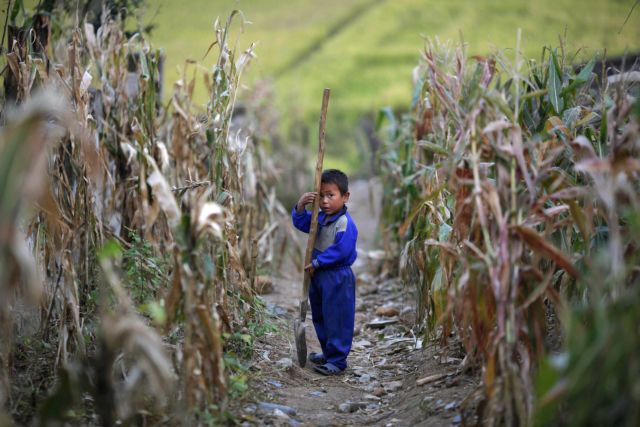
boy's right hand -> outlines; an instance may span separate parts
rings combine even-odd
[[[296,205],[296,209],[298,213],[301,213],[304,209],[307,204],[312,203],[317,195],[317,192],[307,192],[302,194],[297,204]]]

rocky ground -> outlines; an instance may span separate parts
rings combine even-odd
[[[478,376],[461,369],[461,353],[455,348],[441,348],[416,336],[414,303],[411,290],[404,290],[399,280],[380,273],[381,251],[376,249],[377,221],[379,214],[379,185],[361,181],[351,185],[352,197],[349,208],[359,228],[359,260],[354,267],[357,278],[356,327],[353,348],[348,360],[350,366],[341,376],[325,377],[314,372],[308,362],[305,368],[298,367],[292,328],[301,286],[301,277],[297,273],[274,278],[274,290],[264,297],[278,330],[268,334],[256,343],[256,359],[253,364],[250,384],[252,400],[242,403],[242,421],[248,425],[310,425],[314,426],[345,425],[407,426],[444,426],[460,424],[465,416],[470,416],[463,401],[478,386]],[[319,346],[308,314],[306,332],[309,351],[319,351]]]

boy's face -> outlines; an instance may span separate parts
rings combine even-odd
[[[320,209],[327,215],[332,215],[339,212],[343,207],[345,203],[349,200],[349,192],[342,194],[341,193],[338,187],[335,183],[321,183],[320,200]]]

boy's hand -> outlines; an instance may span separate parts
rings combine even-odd
[[[305,265],[305,270],[308,271],[310,277],[312,277],[314,273],[315,269],[312,263],[311,263],[306,266]]]
[[[303,193],[298,202],[296,205],[296,211],[300,213],[302,212],[307,204],[312,203],[317,195],[317,192],[305,192],[307,193]]]

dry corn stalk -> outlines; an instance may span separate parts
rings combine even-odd
[[[272,249],[277,227],[270,223],[284,211],[267,184],[266,153],[256,147],[253,135],[232,128],[232,119],[242,71],[253,56],[253,45],[238,55],[228,40],[229,27],[239,14],[235,11],[224,25],[214,26],[219,55],[211,75],[204,74],[211,96],[206,118],[191,104],[195,80],[184,79],[176,84],[167,111],[161,101],[162,51],[154,51],[139,33],[127,40],[119,21],[105,17],[99,29],[87,24],[72,31],[69,42],[52,40],[53,49],[33,53],[17,39],[9,58],[9,74],[17,83],[15,100],[20,104],[30,97],[34,86],[58,90],[67,105],[58,110],[68,112],[61,136],[50,132],[49,150],[38,149],[46,166],[34,171],[21,162],[6,164],[8,176],[25,177],[26,182],[46,181],[44,197],[30,223],[15,216],[15,209],[5,221],[12,232],[2,236],[3,252],[0,263],[31,259],[30,255],[16,259],[21,240],[18,227],[23,224],[32,242],[36,261],[34,271],[41,271],[42,281],[31,281],[43,292],[42,336],[58,345],[56,364],[68,367],[70,360],[85,354],[86,325],[96,321],[99,310],[93,293],[116,293],[125,307],[127,283],[120,287],[115,272],[109,280],[101,280],[96,271],[118,270],[118,266],[98,265],[96,253],[112,239],[125,248],[131,246],[129,229],[148,240],[156,253],[172,253],[171,286],[156,293],[167,315],[166,331],[180,327],[186,333],[177,350],[182,357],[181,365],[174,366],[182,386],[177,396],[189,410],[208,408],[210,403],[224,403],[226,396],[222,332],[244,321],[253,297],[247,274],[261,257],[248,255],[254,245],[260,252]],[[102,336],[99,349],[106,370],[121,351],[142,351],[141,365],[128,365],[126,369],[145,372],[162,383],[147,382],[150,387],[167,389],[168,370],[156,352],[160,343],[135,314],[135,309],[128,307],[120,318],[107,311],[100,314],[110,326]],[[132,411],[116,401],[100,410],[104,422]],[[4,297],[1,309],[4,328],[15,315]],[[45,147],[45,139],[39,134],[23,147]],[[20,181],[7,181],[7,198],[20,189]],[[3,367],[11,350],[11,341],[2,341]],[[6,398],[9,378],[3,373],[0,392]],[[53,54],[55,67],[42,67]],[[22,129],[17,121],[6,129]],[[14,292],[3,287],[1,292]]]

